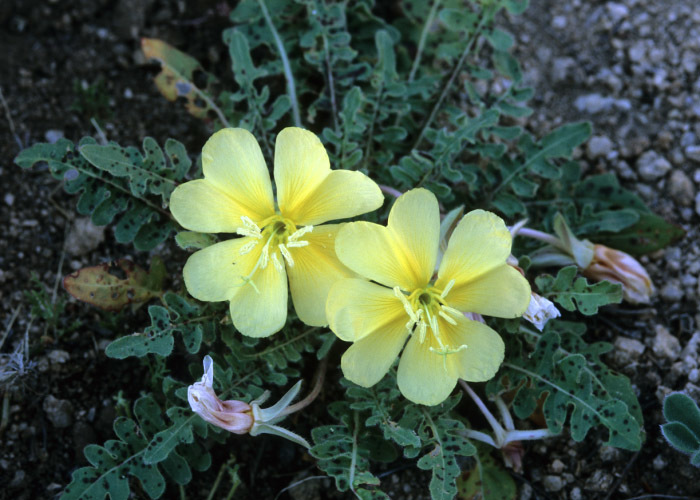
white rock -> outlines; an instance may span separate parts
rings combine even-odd
[[[93,224],[89,217],[76,218],[66,238],[65,247],[67,254],[71,256],[77,256],[85,254],[97,248],[104,240],[104,234],[105,228]]]
[[[607,157],[610,153],[612,149],[613,143],[608,137],[604,136],[593,136],[589,141],[587,145],[587,152],[589,157],[593,159],[601,157]]]
[[[645,345],[640,341],[627,337],[619,336],[615,341],[615,358],[618,363],[622,364],[626,364],[632,361],[637,361],[644,352],[645,350]]]
[[[11,193],[6,193],[4,197],[4,201],[8,206],[12,206],[13,205],[15,200],[15,196]]]
[[[688,176],[681,170],[674,170],[671,174],[668,185],[669,193],[675,202],[676,202],[683,206],[690,206],[693,201],[694,193],[694,187],[692,182]]]
[[[673,361],[677,359],[681,352],[681,348],[679,340],[674,336],[662,325],[656,325],[655,329],[656,333],[653,344],[652,349],[654,353],[657,357],[664,358]]]
[[[684,151],[686,158],[696,162],[700,163],[700,145],[691,145],[686,147]]]
[[[52,143],[52,144],[58,141],[59,139],[64,137],[64,131],[60,130],[51,129],[46,131],[44,136],[47,142]]]
[[[629,9],[624,4],[613,2],[607,2],[606,6],[608,13],[613,23],[616,23],[628,17],[629,13]]]
[[[543,485],[546,491],[555,492],[560,491],[564,486],[564,482],[560,476],[548,475],[543,478]]]
[[[636,163],[637,171],[642,179],[648,181],[652,181],[664,176],[671,168],[671,164],[665,158],[651,149],[640,156]]]

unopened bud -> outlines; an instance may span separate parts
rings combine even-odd
[[[259,406],[268,399],[270,395],[269,391],[265,391],[262,396],[249,404],[242,401],[233,400],[221,401],[213,389],[213,359],[208,355],[203,358],[204,374],[201,381],[188,387],[188,400],[192,410],[204,420],[216,426],[236,434],[249,434],[255,436],[262,434],[273,434],[290,440],[307,448],[311,447],[304,438],[275,424],[281,421],[293,410],[289,408],[292,401],[298,393],[301,386],[301,381],[297,382],[276,404],[269,408],[264,409]]]
[[[547,322],[551,319],[558,318],[561,314],[551,301],[533,292],[531,295],[531,299],[527,309],[523,316],[523,318],[532,323],[538,330],[542,331]]]
[[[650,298],[654,291],[654,287],[648,274],[642,265],[632,256],[624,252],[598,244],[594,244],[594,256],[589,266],[583,270],[583,275],[594,280],[605,280],[615,283],[621,283],[623,290],[623,298],[628,302],[634,304],[650,303]]]
[[[236,434],[247,434],[253,426],[252,407],[246,402],[235,400],[221,401],[213,390],[213,362],[210,356],[205,356],[203,361],[204,367],[204,374],[201,381],[188,387],[188,401],[192,410],[204,420],[216,426]]]

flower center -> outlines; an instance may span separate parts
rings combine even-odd
[[[280,272],[284,271],[283,259],[289,267],[294,267],[294,260],[288,248],[308,246],[309,242],[300,238],[313,230],[313,226],[305,226],[298,229],[294,222],[276,213],[261,222],[262,228],[249,218],[245,216],[241,217],[243,227],[237,229],[237,234],[251,238],[240,250],[240,255],[248,254],[259,245],[263,245],[259,258],[248,276],[243,278],[244,283],[250,284],[257,290],[252,278],[258,269],[265,269],[271,260],[275,268]]]
[[[424,342],[429,330],[440,348],[429,347],[430,351],[445,358],[449,354],[453,354],[467,348],[466,344],[451,348],[441,334],[438,316],[448,323],[453,325],[457,324],[454,318],[463,315],[460,311],[449,306],[445,300],[454,283],[452,279],[443,290],[432,285],[412,291],[408,296],[403,293],[398,286],[394,288],[394,293],[401,301],[409,317],[406,327],[411,334],[418,333],[420,343]]]

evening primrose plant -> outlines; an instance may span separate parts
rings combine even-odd
[[[77,469],[61,494],[63,499],[178,498],[271,498],[294,486],[285,479],[313,468],[332,478],[337,489],[360,498],[399,498],[405,477],[432,498],[515,498],[516,484],[504,467],[526,468],[527,441],[567,436],[578,442],[587,438],[628,450],[640,450],[644,440],[642,412],[629,380],[605,365],[615,331],[602,326],[617,321],[605,308],[628,298],[622,309],[653,299],[651,283],[637,256],[660,249],[681,235],[609,174],[584,176],[573,155],[592,133],[589,123],[565,124],[553,130],[529,130],[527,101],[535,91],[523,85],[521,68],[511,52],[515,38],[498,27],[505,17],[524,12],[527,0],[400,2],[392,10],[370,0],[347,2],[240,0],[230,14],[231,25],[222,36],[230,57],[233,80],[209,73],[196,59],[163,40],[142,39],[142,50],[156,70],[155,86],[168,100],[185,102],[182,118],[209,131],[204,145],[146,137],[140,147],[120,145],[103,136],[32,145],[14,160],[23,169],[42,163],[67,192],[78,195],[77,212],[111,228],[115,243],[134,246],[129,256],[107,264],[100,259],[64,278],[65,291],[92,306],[120,313],[139,327],[123,332],[104,351],[109,358],[139,358],[143,383],[130,415],[115,419],[113,439],[84,448],[89,465]],[[426,473],[405,471],[412,464]],[[588,321],[600,313],[607,321]],[[255,480],[263,467],[265,482]]]

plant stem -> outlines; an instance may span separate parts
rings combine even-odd
[[[334,80],[332,72],[332,69],[329,57],[329,48],[327,38],[324,32],[322,30],[322,35],[324,47],[324,54],[327,71],[328,84],[333,118],[334,125],[334,129],[338,134],[339,132],[338,109],[337,108],[336,97],[334,85]]]
[[[523,236],[538,240],[547,243],[556,248],[568,252],[564,245],[562,243],[560,239],[553,235],[546,233],[534,229],[523,227],[519,228],[514,236]]]
[[[222,464],[210,491],[209,495],[207,496],[207,500],[213,500],[216,492],[218,488],[223,477],[224,473],[229,466],[233,459],[230,459],[223,464]]]
[[[505,429],[501,425],[479,397],[464,380],[460,379],[459,382],[462,387],[472,399],[485,417],[492,428],[496,437],[496,442],[501,443],[506,433]]]
[[[508,408],[504,400],[499,396],[495,397],[495,402],[501,414],[502,419],[504,423],[506,430],[511,431],[515,429],[513,420]]]
[[[384,185],[379,185],[381,191],[392,196],[395,198],[401,197],[402,193],[396,189],[392,187]]]
[[[290,63],[282,41],[272,21],[264,0],[257,0],[266,22],[273,36],[283,65],[283,69],[286,79],[289,96],[291,103],[294,123],[297,127],[301,127],[301,122],[299,108],[296,94],[295,85]]]
[[[304,408],[310,404],[316,399],[320,392],[324,383],[328,357],[324,357],[316,370],[314,386],[311,392],[302,400],[294,404],[289,406],[279,414],[279,416],[288,415]]]
[[[557,435],[548,429],[536,429],[534,430],[512,430],[507,432],[507,436],[505,444],[509,442],[517,441],[530,440],[535,440],[547,438],[556,436]]]
[[[439,6],[442,0],[435,0],[432,6],[427,19],[424,25],[419,42],[413,64],[408,77],[408,83],[413,81],[420,62],[429,30],[432,25]]]
[[[458,62],[455,66],[449,78],[445,84],[438,99],[435,103],[428,118],[422,128],[411,149],[412,150],[417,149],[424,136],[424,135],[436,116],[448,92],[461,69],[475,42],[478,38],[488,16],[482,13],[481,19],[471,36]]]
[[[467,429],[461,432],[465,437],[479,441],[480,441],[496,448],[500,448],[493,439],[492,437],[485,433],[471,429]]]

